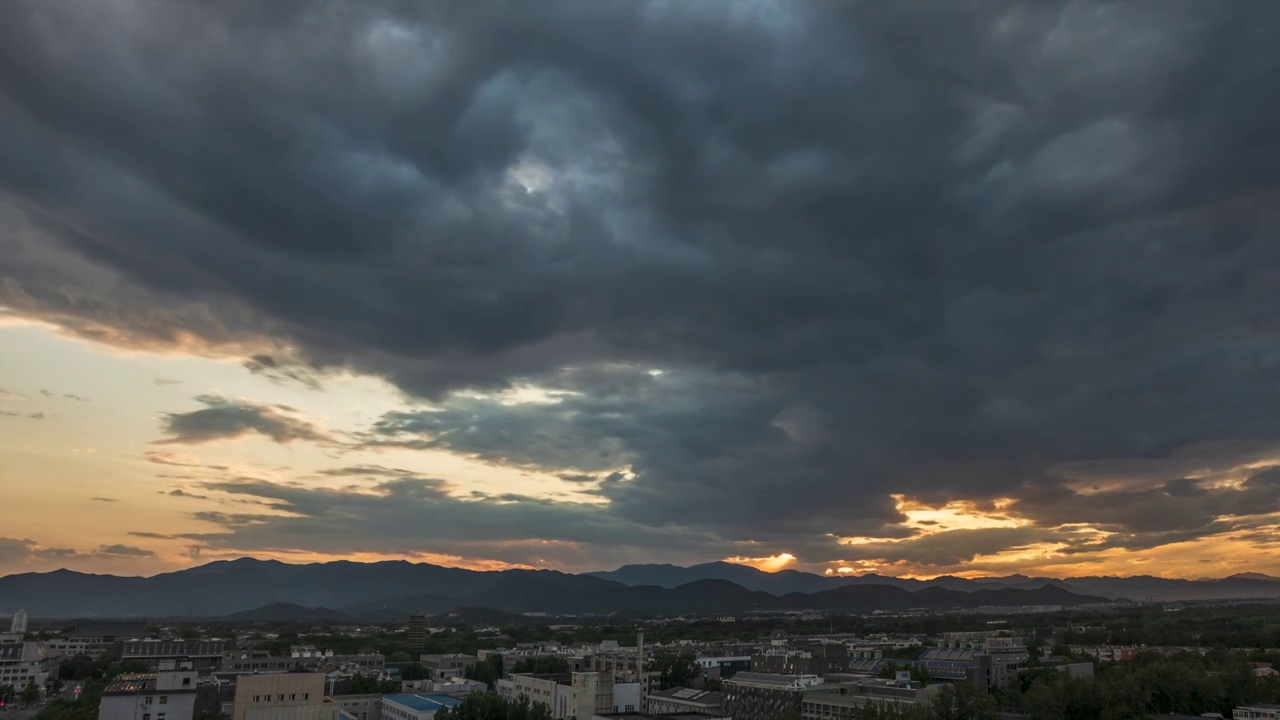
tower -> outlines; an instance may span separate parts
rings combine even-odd
[[[26,633],[28,625],[28,617],[25,608],[20,608],[15,614],[12,619],[10,633]]]

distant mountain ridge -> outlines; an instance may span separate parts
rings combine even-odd
[[[416,612],[443,613],[462,607],[483,608],[505,613],[671,615],[741,614],[756,611],[803,610],[834,612],[1054,604],[1071,605],[1115,599],[1168,601],[1250,597],[1280,597],[1280,580],[1250,573],[1214,580],[1173,580],[1151,577],[1087,577],[1059,580],[1021,576],[969,579],[947,576],[926,580],[880,576],[825,576],[791,570],[770,573],[723,561],[684,568],[671,565],[630,565],[614,571],[576,575],[547,570],[476,571],[403,561],[360,563],[344,561],[298,565],[244,558],[144,578],[86,574],[64,570],[0,577],[0,615],[24,606],[33,617],[238,617],[248,620],[298,619],[303,620],[375,619],[391,623]]]
[[[863,575],[820,575],[791,570],[769,573],[748,566],[725,562],[714,562],[686,567],[667,565],[627,565],[612,571],[590,573],[597,577],[632,585],[650,584],[671,588],[701,579],[727,579],[745,588],[780,595],[797,592],[811,593],[833,588],[858,585],[888,585],[908,590],[938,587],[963,592],[973,592],[986,588],[1022,589],[1027,590],[1053,585],[1075,593],[1098,595],[1114,599],[1124,598],[1136,601],[1174,602],[1180,601],[1256,598],[1280,598],[1280,578],[1254,573],[1242,573],[1219,579],[1188,580],[1160,578],[1151,576],[1107,577],[1035,578],[1017,574],[1003,577],[964,578],[945,576],[924,580],[867,574]]]

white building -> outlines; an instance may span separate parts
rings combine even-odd
[[[60,664],[61,656],[50,651],[44,643],[32,641],[0,644],[0,686],[9,685],[19,690],[30,684],[35,684],[43,691],[47,690],[51,676],[56,677],[57,669]]]
[[[27,632],[28,624],[28,616],[24,607],[16,612],[12,619],[10,633],[24,634]]]
[[[512,701],[526,695],[531,702],[545,704],[550,710],[553,720],[565,720],[569,718],[583,718],[602,713],[642,711],[642,691],[640,683],[615,683],[613,674],[609,672],[576,672],[564,674],[517,674],[505,681],[498,681],[496,689],[499,695]]]
[[[119,676],[102,691],[98,720],[194,720],[197,685],[197,674],[193,669],[178,670],[162,670],[156,673],[140,674],[127,674]]]
[[[1280,704],[1257,704],[1259,705],[1238,706],[1234,709],[1232,714],[1233,720],[1275,720],[1280,719]]]

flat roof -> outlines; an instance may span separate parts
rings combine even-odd
[[[443,707],[455,707],[461,704],[461,700],[444,694],[404,694],[402,695],[390,695],[383,698],[383,702],[393,702],[419,712],[428,711],[436,711]]]

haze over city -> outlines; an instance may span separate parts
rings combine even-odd
[[[810,2],[293,3],[6,0],[0,6],[0,478],[4,491],[0,575],[57,569],[144,576],[241,556],[292,562],[406,560],[477,569],[609,570],[624,564],[730,562],[824,574],[1222,577],[1247,571],[1280,576],[1280,210],[1279,3],[854,3]]]

